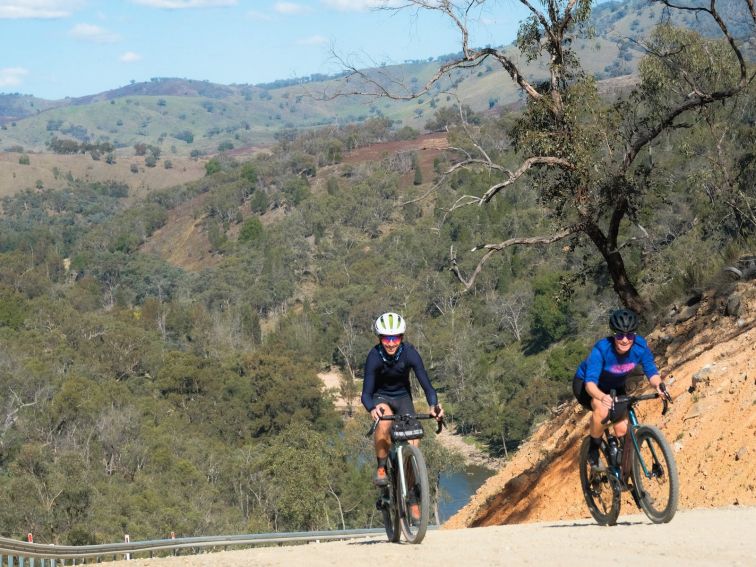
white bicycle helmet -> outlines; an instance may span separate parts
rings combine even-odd
[[[375,322],[374,328],[376,335],[403,335],[406,330],[406,324],[404,318],[399,314],[392,312],[383,313]]]

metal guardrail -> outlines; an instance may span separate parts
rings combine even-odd
[[[266,544],[302,543],[317,541],[352,539],[384,534],[383,528],[327,531],[274,533],[198,537],[152,540],[124,543],[72,546],[31,543],[0,537],[0,567],[52,567],[81,564],[106,560],[126,559],[137,553],[151,553],[189,548],[242,546],[252,546]]]

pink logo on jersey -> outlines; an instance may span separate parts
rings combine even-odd
[[[631,362],[621,364],[616,364],[610,367],[609,371],[614,374],[625,374],[631,372],[635,367],[637,363]]]

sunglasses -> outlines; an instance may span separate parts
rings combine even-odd
[[[382,335],[380,339],[382,341],[380,342],[389,343],[397,343],[402,341],[402,335]]]
[[[626,338],[630,340],[634,340],[636,336],[636,332],[629,332],[627,333],[615,333],[614,337],[616,341],[617,340],[622,340]]]

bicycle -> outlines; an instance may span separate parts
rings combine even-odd
[[[618,439],[605,428],[601,443],[598,467],[588,464],[589,436],[582,443],[579,459],[582,491],[591,514],[600,525],[615,525],[619,515],[622,491],[629,491],[636,505],[655,523],[666,523],[672,520],[676,512],[679,495],[679,482],[676,464],[671,448],[660,430],[653,426],[639,423],[633,408],[638,402],[658,398],[658,393],[635,396],[617,396],[612,390],[613,406],[609,416],[603,423],[616,422],[627,412],[629,420],[628,430],[623,439]],[[663,399],[662,415],[666,414],[671,397],[662,383]]]
[[[409,543],[418,544],[423,540],[428,526],[430,511],[429,483],[425,461],[419,448],[408,442],[413,439],[420,439],[425,435],[419,419],[436,419],[432,414],[405,415],[384,415],[375,420],[367,434],[368,437],[372,436],[380,420],[394,421],[391,427],[391,444],[386,465],[388,483],[380,489],[380,493],[376,503],[377,510],[381,511],[387,536],[390,542],[395,543],[399,542],[402,532]],[[416,504],[419,508],[419,517],[413,518],[411,507]],[[442,419],[438,424],[436,433],[440,433],[443,423]]]

